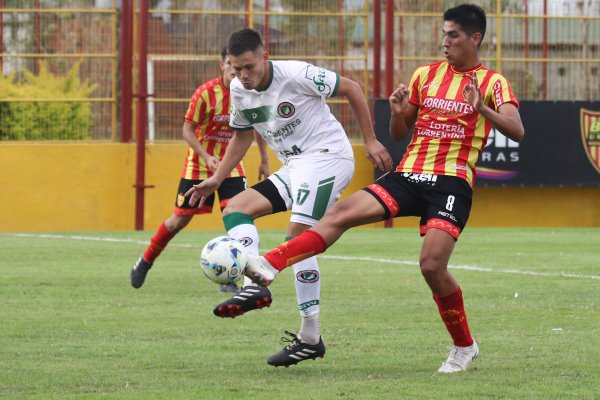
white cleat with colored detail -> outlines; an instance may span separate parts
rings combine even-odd
[[[441,367],[436,371],[439,373],[453,373],[466,371],[471,362],[475,360],[479,354],[479,349],[477,343],[473,342],[471,346],[466,347],[452,346],[448,357],[446,361],[442,363]]]
[[[246,266],[245,275],[247,276],[254,282],[261,286],[265,287],[271,284],[279,272],[277,269],[273,268],[265,258],[260,256],[250,255],[249,254]]]

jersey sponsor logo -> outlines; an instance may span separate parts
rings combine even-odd
[[[499,106],[504,103],[503,100],[502,92],[503,92],[502,84],[500,80],[499,80],[494,83],[493,88],[495,101],[496,107],[500,107]]]
[[[307,66],[306,71],[305,78],[312,81],[315,86],[316,86],[317,90],[327,96],[331,93],[331,87],[325,82],[326,76],[326,71],[325,69],[312,66]]]
[[[314,283],[318,281],[319,279],[319,272],[315,270],[304,270],[306,271],[301,271],[296,274],[296,278],[299,282],[306,283]]]
[[[289,118],[293,116],[295,112],[295,108],[293,104],[289,102],[283,102],[278,105],[277,109],[278,115],[282,117],[283,118]]]
[[[427,112],[431,113],[435,113],[448,116],[455,115],[464,115],[473,113],[474,110],[471,104],[467,102],[459,101],[448,99],[444,99],[433,97],[426,97],[423,102],[423,106],[432,109]]]
[[[273,114],[272,106],[265,105],[260,107],[242,110],[241,111],[245,118],[252,124],[268,122],[271,118]]]
[[[214,121],[212,122],[228,122],[230,118],[229,114],[217,114],[219,115],[214,115],[212,120]]]
[[[443,124],[432,122],[429,126],[423,127],[417,127],[416,130],[418,136],[423,136],[432,138],[447,139],[457,140],[461,140],[465,139],[465,128],[459,125],[449,124]]]
[[[276,131],[266,131],[266,135],[272,139],[276,143],[280,143],[286,138],[294,134],[297,126],[301,124],[301,119],[295,119],[281,128]]]
[[[594,111],[581,108],[580,111],[580,122],[583,145],[590,162],[596,170],[596,171],[600,173],[600,111]]]

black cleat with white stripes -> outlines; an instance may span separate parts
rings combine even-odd
[[[224,302],[216,306],[212,312],[217,316],[223,318],[234,318],[252,310],[259,309],[270,306],[272,299],[271,291],[267,287],[253,286],[246,286],[239,290],[240,291]]]
[[[267,363],[270,365],[277,367],[281,366],[288,367],[296,364],[302,361],[312,359],[323,358],[325,354],[325,346],[321,337],[318,343],[314,345],[302,342],[298,336],[288,331],[284,332],[292,338],[281,337],[283,341],[289,343],[282,350],[268,358]]]

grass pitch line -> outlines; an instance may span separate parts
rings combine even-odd
[[[484,267],[465,265],[449,265],[448,268],[451,269],[493,273],[512,274],[547,277],[563,277],[581,279],[600,280],[600,276],[596,275],[586,275],[566,273],[561,273],[539,272],[514,269],[495,269]],[[97,237],[73,235],[37,234],[21,233],[10,233],[6,235],[21,237],[78,240],[107,242],[118,243],[126,243],[146,245],[150,242],[148,240],[142,241],[127,239],[104,237]],[[335,260],[350,261],[362,261],[389,264],[418,266],[418,262],[393,259],[370,257],[342,256],[323,254],[318,256],[319,258]],[[168,247],[192,248],[196,245],[171,243]]]
[[[487,272],[509,274],[516,274],[534,276],[557,277],[564,277],[584,279],[600,280],[600,276],[594,275],[587,275],[564,273],[539,272],[513,269],[495,269],[483,267],[464,265],[448,265],[448,269],[464,270],[482,272]],[[406,261],[391,259],[366,257],[344,256],[340,256],[321,254],[323,255],[318,255],[319,258],[328,259],[354,261],[362,261],[394,264],[411,265],[418,266],[418,262],[412,261]]]

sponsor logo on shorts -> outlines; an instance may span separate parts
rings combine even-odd
[[[438,215],[451,220],[455,222],[458,222],[456,217],[452,214],[444,211],[438,211]]]
[[[313,306],[318,306],[319,304],[319,300],[312,300],[299,304],[299,310],[301,311]]]
[[[293,104],[289,102],[283,102],[278,105],[277,109],[278,115],[282,117],[283,118],[289,118],[293,116],[295,112],[295,108]]]
[[[177,205],[178,207],[182,207],[185,201],[185,198],[183,194],[179,193],[178,192],[177,199]]]
[[[244,247],[249,247],[253,242],[253,240],[249,237],[245,237],[238,239],[239,243],[240,241]]]
[[[437,182],[438,176],[439,175],[424,173],[419,173],[405,172],[401,175],[410,181],[417,183],[427,183],[433,185]]]
[[[304,270],[306,271],[301,271],[296,274],[296,278],[299,282],[306,283],[313,283],[318,281],[319,279],[319,272],[315,270]]]

